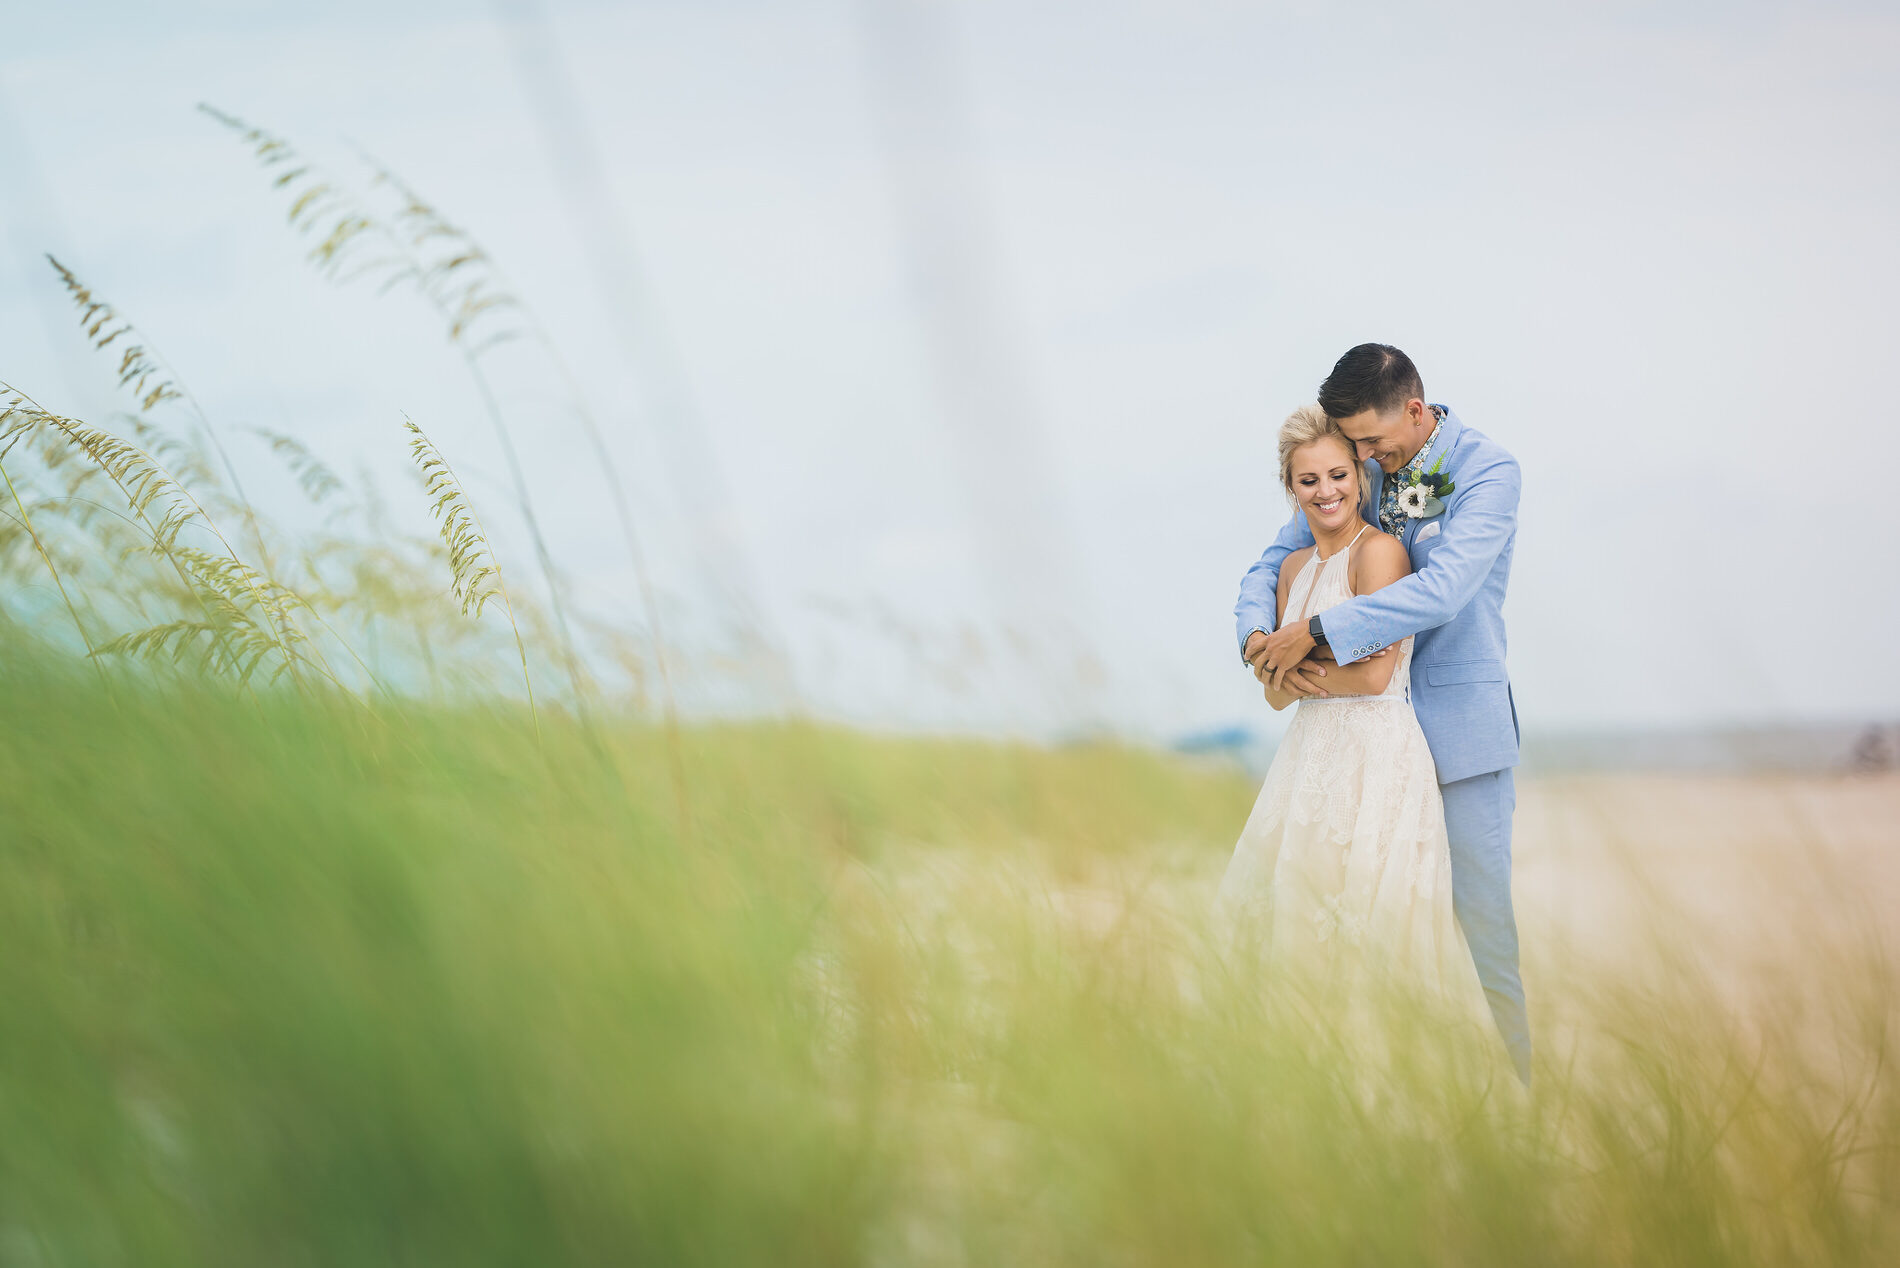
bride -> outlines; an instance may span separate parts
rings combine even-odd
[[[1342,667],[1329,661],[1317,683],[1327,694],[1303,698],[1264,680],[1266,698],[1276,710],[1299,703],[1219,886],[1219,907],[1232,937],[1248,937],[1276,965],[1325,976],[1372,977],[1463,1011],[1483,998],[1454,913],[1448,840],[1434,764],[1408,695],[1411,636],[1383,653]],[[1282,626],[1393,583],[1411,571],[1404,546],[1362,518],[1370,488],[1352,442],[1317,405],[1307,405],[1289,416],[1279,434],[1280,480],[1305,516],[1317,545],[1291,554],[1280,571],[1277,608]]]

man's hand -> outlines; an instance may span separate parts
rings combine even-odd
[[[1299,665],[1316,646],[1305,621],[1296,621],[1284,626],[1266,638],[1264,653],[1258,665],[1274,675],[1273,685],[1280,690],[1284,675]]]
[[[1263,686],[1268,685],[1269,679],[1263,652],[1267,645],[1269,636],[1261,631],[1255,631],[1249,636],[1243,655],[1253,673]],[[1314,665],[1304,666],[1304,675],[1296,671],[1289,683],[1281,687],[1281,691],[1299,695],[1326,695],[1311,679],[1324,676],[1324,668]]]

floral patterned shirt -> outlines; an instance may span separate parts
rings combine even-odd
[[[1385,476],[1382,485],[1379,512],[1380,527],[1394,537],[1400,537],[1408,517],[1399,508],[1398,499],[1401,489],[1425,469],[1425,460],[1438,439],[1445,414],[1442,406],[1431,405],[1435,421],[1433,432],[1411,461],[1397,472]]]

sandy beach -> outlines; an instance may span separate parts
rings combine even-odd
[[[1597,774],[1522,780],[1514,841],[1514,885],[1527,962],[1574,955],[1615,965],[1620,955],[1647,947],[1641,931],[1658,932],[1725,974],[1772,975],[1876,936],[1889,952],[1900,909],[1900,774],[1838,776]]]

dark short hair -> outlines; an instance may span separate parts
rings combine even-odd
[[[1339,359],[1318,390],[1318,402],[1331,419],[1345,419],[1370,409],[1382,415],[1401,408],[1409,399],[1423,399],[1422,381],[1411,359],[1402,351],[1389,345],[1366,343],[1351,348]]]

